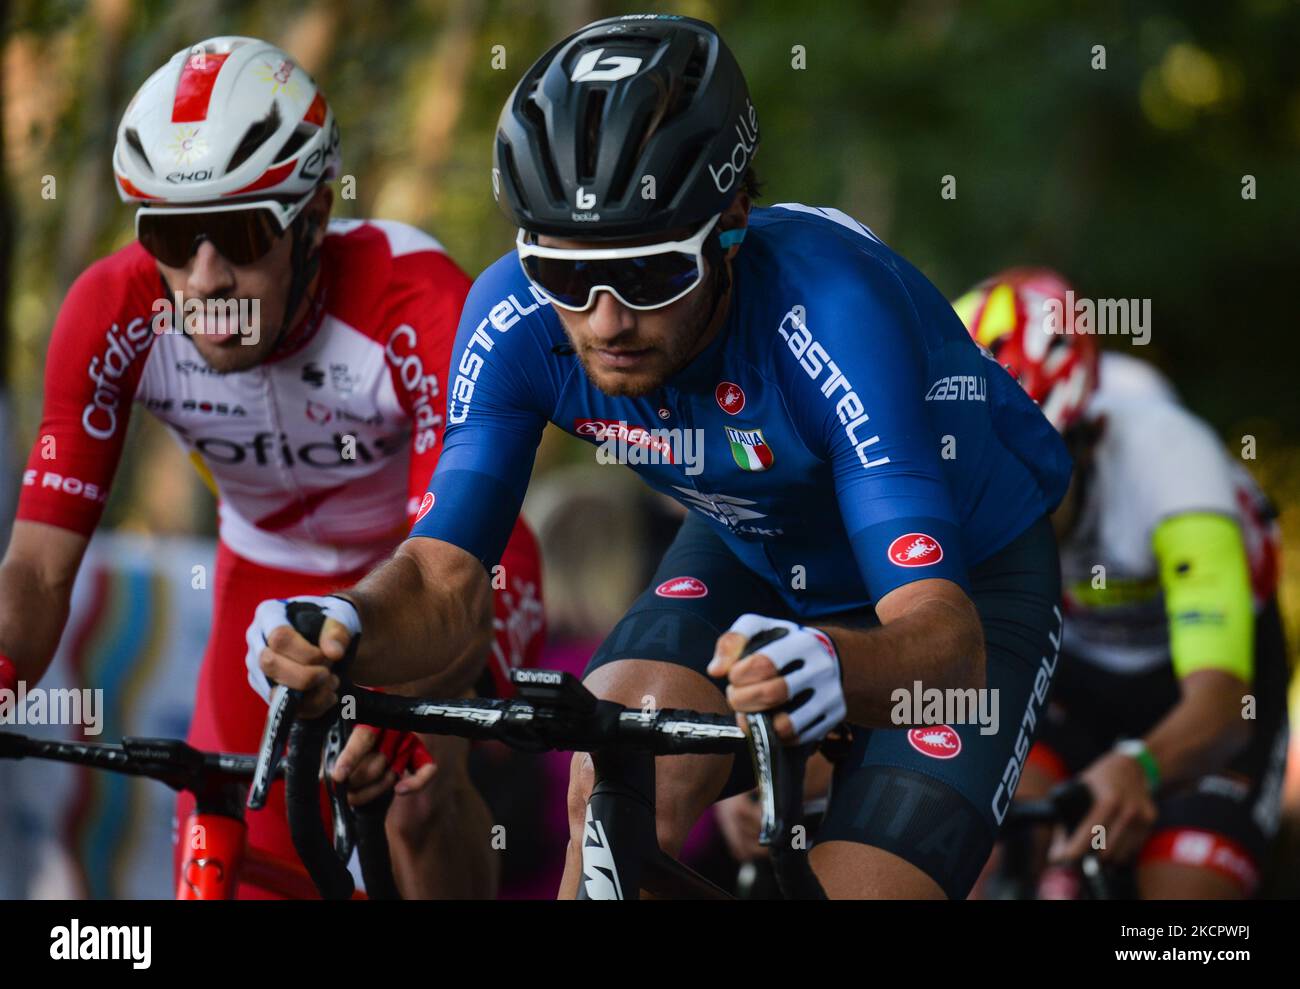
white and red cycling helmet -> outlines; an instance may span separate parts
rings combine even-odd
[[[1047,268],[1011,268],[985,280],[954,302],[954,307],[973,339],[982,346],[1015,377],[1057,430],[1063,433],[1078,421],[1097,387],[1099,351],[1092,333],[1074,333],[1071,314],[1072,288],[1062,276]]]
[[[320,183],[335,176],[339,166],[339,130],[326,99],[311,77],[286,52],[264,41],[243,36],[213,37],[178,52],[146,81],[128,105],[118,129],[112,164],[122,201],[153,205],[264,199],[302,199]]]

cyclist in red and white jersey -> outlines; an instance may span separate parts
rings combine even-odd
[[[177,53],[143,85],[128,107],[118,130],[113,166],[121,198],[138,204],[137,241],[92,265],[70,288],[49,342],[43,421],[27,466],[13,535],[0,572],[0,681],[38,681],[54,653],[67,616],[70,590],[88,540],[99,520],[121,455],[133,402],[145,407],[170,428],[218,497],[220,522],[212,633],[201,668],[189,741],[205,749],[256,751],[267,708],[246,682],[244,632],[261,599],[325,594],[355,583],[406,535],[441,449],[449,355],[469,280],[433,238],[399,222],[330,220],[332,179],[339,168],[339,129],[324,96],[304,70],[275,46],[249,38],[219,36]],[[491,895],[494,871],[488,810],[466,776],[466,746],[459,741],[356,731],[341,764],[356,803],[397,787],[388,825],[400,885],[405,896]],[[439,692],[505,691],[510,667],[536,661],[543,635],[539,558],[533,536],[519,521],[494,580],[496,632],[490,657],[468,677],[408,687]],[[266,810],[248,814],[250,847],[292,858],[280,786]],[[193,802],[183,796],[177,812],[183,822]],[[270,895],[245,883],[240,896]]]

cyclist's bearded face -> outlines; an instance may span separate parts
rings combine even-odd
[[[224,258],[210,242],[202,241],[186,267],[176,268],[157,263],[171,295],[169,302],[174,306],[177,291],[188,308],[201,303],[203,310],[187,317],[184,311],[175,311],[174,324],[183,328],[205,362],[217,373],[244,371],[261,363],[273,348],[283,320],[290,278],[291,234],[282,235],[267,254],[249,265],[235,265]],[[209,300],[223,305],[207,306]]]
[[[713,309],[713,273],[706,268],[705,276],[694,290],[668,306],[653,310],[636,310],[626,307],[607,291],[598,292],[592,307],[580,313],[554,307],[590,381],[604,393],[614,396],[642,396],[659,388],[698,353]],[[578,250],[599,245],[541,236],[539,244]]]
[[[174,313],[173,324],[182,328],[205,362],[219,374],[246,370],[261,364],[274,349],[282,333],[292,277],[293,229],[283,231],[266,254],[251,263],[238,265],[225,258],[210,241],[203,240],[184,267],[171,267],[157,261],[158,268],[167,285]],[[298,221],[301,226],[310,214],[314,250],[323,242],[331,202],[328,187],[323,187]],[[299,304],[295,319],[303,318],[314,284]],[[182,306],[196,311],[175,310],[177,291],[182,295]]]

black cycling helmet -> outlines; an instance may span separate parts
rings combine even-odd
[[[586,239],[625,238],[696,226],[728,207],[739,189],[758,144],[758,124],[742,72],[716,30],[707,22],[674,15],[645,14],[614,17],[592,23],[552,48],[526,72],[507,101],[499,121],[494,150],[493,191],[514,223],[530,232]]]

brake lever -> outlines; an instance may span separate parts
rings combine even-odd
[[[290,732],[302,703],[302,692],[277,684],[273,691],[267,718],[259,748],[256,766],[246,803],[248,810],[259,810],[265,807],[271,786],[281,759],[286,750]]]
[[[249,810],[259,810],[264,808],[279,765],[286,751],[291,730],[303,703],[303,692],[281,685],[275,685],[268,708],[268,714],[258,752],[258,758],[246,805]],[[310,642],[317,643],[325,620],[323,612],[314,605],[291,601],[286,608],[287,617],[296,631]],[[334,668],[341,674],[355,652],[359,636],[355,636],[350,644],[347,654]]]
[[[825,899],[825,894],[807,862],[807,844],[796,846],[793,833],[797,822],[792,816],[802,811],[804,771],[807,760],[817,747],[816,742],[793,746],[784,746],[775,731],[775,712],[745,713],[760,804],[760,843],[771,850],[772,861],[778,884],[787,899]],[[785,635],[786,629],[776,628],[766,630],[750,638],[739,657],[744,658]]]
[[[350,736],[352,726],[341,718],[335,720],[326,732],[321,770],[321,775],[332,807],[333,835],[333,844],[336,855],[343,861],[349,861],[356,846],[356,834],[352,811],[347,799],[347,783],[339,784],[333,780],[333,769]]]

